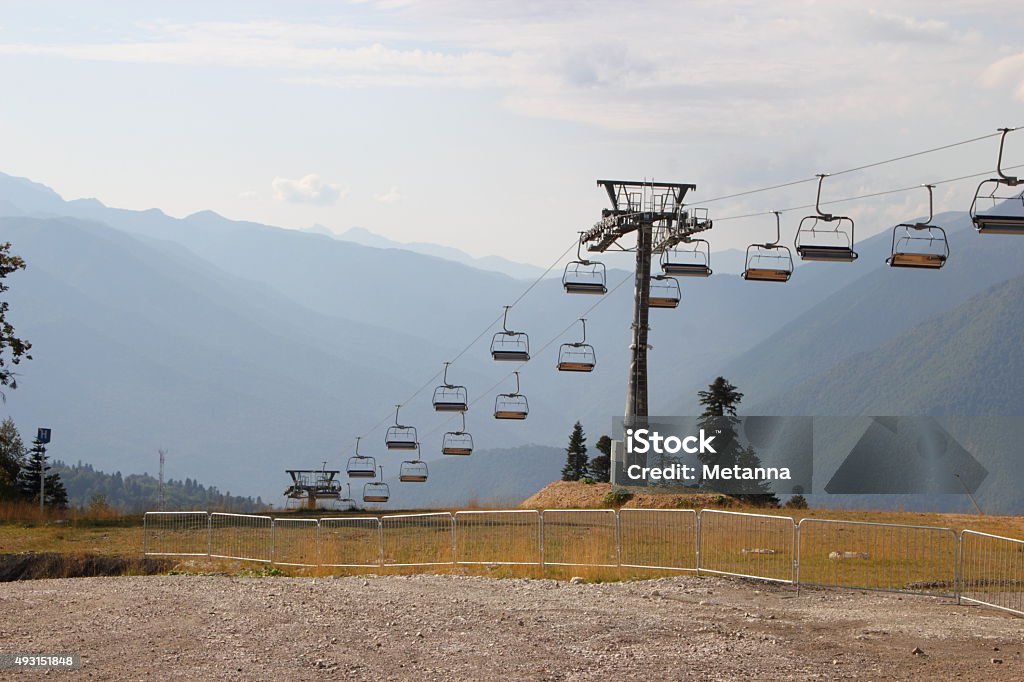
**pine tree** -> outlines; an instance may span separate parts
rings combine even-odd
[[[562,481],[577,481],[587,476],[588,460],[585,435],[581,423],[577,421],[574,426],[566,449],[567,457],[566,465],[562,468]]]
[[[20,498],[20,491],[17,484],[18,478],[26,456],[26,449],[19,433],[12,419],[8,416],[0,425],[0,500],[11,500]]]
[[[27,461],[21,469],[18,481],[22,499],[30,500],[38,504],[40,488],[40,477],[44,477],[44,505],[55,509],[66,509],[68,505],[68,495],[58,473],[48,473],[51,468],[48,462],[44,443],[36,439],[30,452]]]
[[[611,454],[612,440],[606,435],[602,435],[595,444],[595,447],[601,454],[592,458],[589,463],[588,467],[591,477],[597,482],[610,482]]]
[[[737,465],[744,468],[761,466],[761,462],[753,448],[741,445],[736,428],[740,421],[736,416],[737,408],[743,397],[736,387],[723,377],[717,377],[707,390],[698,392],[699,402],[705,408],[699,419],[699,427],[707,433],[715,434],[715,453],[700,453],[698,456],[702,463],[710,465],[717,464],[724,468],[730,468]],[[779,500],[771,491],[770,485],[766,481],[745,480],[736,482],[741,486],[735,497],[749,503],[761,506],[778,506]]]

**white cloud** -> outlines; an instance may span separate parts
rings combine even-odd
[[[402,196],[398,187],[392,186],[387,192],[380,194],[375,194],[373,198],[379,203],[390,204],[396,203],[401,200]]]
[[[272,182],[272,187],[275,199],[291,203],[302,203],[320,205],[332,205],[348,193],[339,185],[324,182],[317,174],[309,174],[299,179],[292,179],[281,177],[275,177]]]
[[[258,197],[258,193],[254,190],[247,190],[239,193],[239,198],[244,199],[254,199]]]
[[[993,88],[1008,86],[1014,89],[1016,98],[1024,101],[1024,51],[1014,55],[1003,58],[989,65],[983,73],[983,81],[986,86]]]

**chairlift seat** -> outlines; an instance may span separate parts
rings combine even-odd
[[[497,410],[494,415],[496,419],[507,420],[525,420],[529,414],[525,411],[521,410],[509,410]]]
[[[589,372],[593,371],[595,364],[591,362],[575,361],[560,361],[557,365],[557,369],[560,371],[577,372]]]
[[[495,361],[510,361],[525,362],[530,359],[529,353],[525,351],[511,350],[492,350],[492,356]]]
[[[473,451],[471,447],[466,447],[451,445],[442,447],[442,455],[463,456],[470,456]]]
[[[858,255],[850,246],[843,246],[806,245],[799,245],[796,249],[802,260],[809,261],[838,262],[852,262],[856,260]]]
[[[906,252],[897,252],[892,255],[889,260],[889,266],[894,267],[932,269],[938,269],[944,266],[947,260],[946,256],[942,254]]]
[[[752,281],[787,282],[793,273],[789,269],[775,268],[747,268],[742,275],[745,280]]]
[[[663,262],[662,265],[662,270],[664,274],[672,276],[697,277],[709,277],[713,272],[707,264]]]
[[[1008,215],[978,214],[971,217],[977,231],[982,234],[997,234],[1020,235],[1024,234],[1024,215]]]
[[[654,308],[673,309],[679,307],[680,299],[672,297],[661,297],[651,296],[649,299],[649,307]]]
[[[566,293],[577,294],[589,294],[602,295],[607,293],[607,288],[603,282],[589,282],[567,281],[563,283]]]

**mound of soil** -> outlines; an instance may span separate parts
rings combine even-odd
[[[591,484],[575,481],[557,481],[549,484],[521,504],[520,508],[531,509],[583,509],[608,508],[612,506],[607,499],[613,488],[610,483],[595,483]],[[628,508],[667,509],[715,507],[719,508],[738,506],[737,500],[726,495],[690,492],[684,489],[654,493],[644,488],[617,487],[626,491],[633,497],[620,506]]]
[[[129,557],[102,555],[25,552],[16,554],[0,554],[0,582],[49,578],[62,578],[137,575],[150,575],[167,572],[175,565],[170,559],[146,557]]]

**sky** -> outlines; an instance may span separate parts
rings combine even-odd
[[[607,201],[594,180],[605,178],[695,183],[693,202],[831,172],[992,133],[999,127],[1024,125],[1024,16],[1017,3],[988,1],[778,2],[491,2],[483,0],[410,0],[97,3],[0,0],[0,171],[44,183],[68,198],[94,197],[113,207],[158,208],[178,217],[202,210],[296,229],[321,224],[338,233],[356,225],[399,241],[427,241],[545,266],[597,220]],[[825,180],[824,201],[992,171],[999,140],[990,138],[937,153]],[[772,236],[775,221],[766,211],[814,203],[815,185],[808,184],[707,204],[716,225],[709,237],[715,249],[740,247]],[[927,213],[927,194],[920,190],[836,205],[856,220],[859,237]],[[937,187],[936,211],[968,209],[976,179]],[[1024,164],[1023,130],[1008,138],[1004,166]],[[783,230],[789,240],[804,209],[783,214]]]

